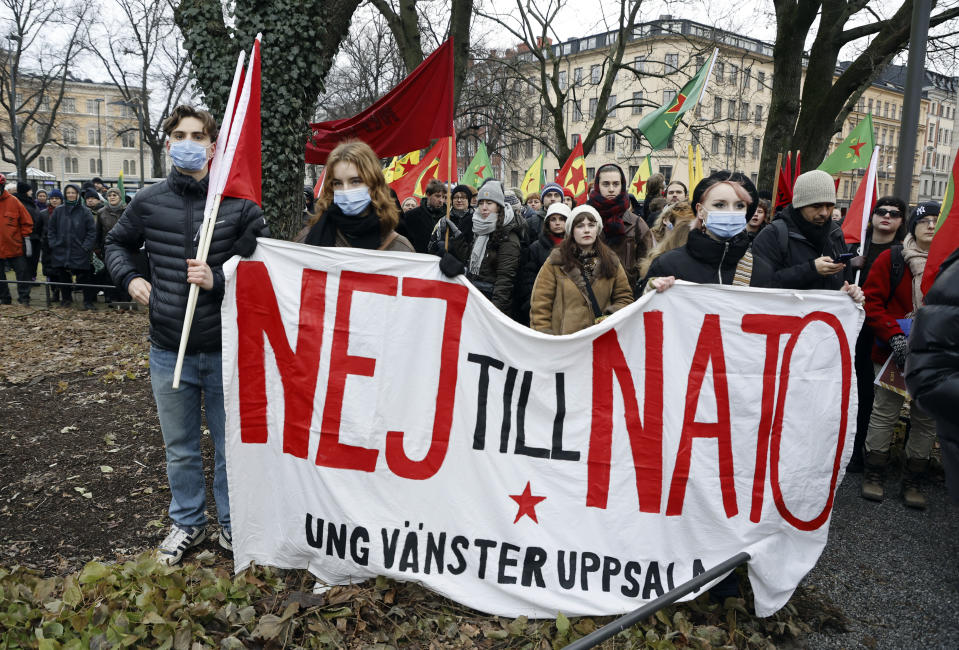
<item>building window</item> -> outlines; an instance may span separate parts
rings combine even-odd
[[[577,144],[581,141],[581,135],[579,134],[573,134],[571,140],[571,148],[575,148]]]
[[[757,71],[757,85],[758,89],[762,89],[765,84],[765,71]]]
[[[724,82],[724,62],[717,61],[714,65],[714,74],[716,82],[720,83]]]
[[[758,126],[762,123],[763,117],[763,109],[762,105],[757,104],[755,107],[755,122]]]
[[[615,134],[608,134],[605,139],[605,149],[606,153],[615,153],[615,141],[616,137]]]
[[[86,112],[90,114],[97,114],[97,102],[89,98],[86,102]]]
[[[720,135],[714,133],[712,137],[711,150],[711,154],[715,155],[719,155],[720,141]]]
[[[758,137],[753,137],[752,156],[754,158],[760,158],[760,153],[761,139]]]
[[[722,99],[715,97],[713,101],[713,119],[717,120],[721,119],[722,115]]]
[[[558,84],[561,91],[565,91],[567,88],[567,71],[561,70],[559,73]]]
[[[676,97],[677,91],[672,89],[668,89],[663,91],[663,101],[664,105],[670,105],[674,101]]]
[[[647,67],[647,56],[638,56],[634,58],[633,65],[634,69],[639,73],[644,73],[648,72]]]
[[[589,119],[594,119],[596,116],[598,105],[598,99],[594,97],[589,99],[588,115]]]
[[[525,143],[525,154],[527,158],[533,157],[533,143],[532,139],[528,139]],[[130,173],[135,173],[134,171]]]
[[[736,85],[738,78],[738,66],[731,64],[729,68],[728,82],[732,85]]]
[[[136,162],[135,160],[130,160],[129,162],[130,170],[130,174],[132,175],[137,173],[137,169]]]
[[[665,54],[665,65],[664,72],[668,74],[669,73],[679,70],[679,55],[676,53]]]
[[[643,92],[632,92],[632,101],[633,103],[631,111],[632,115],[641,115],[643,111]]]
[[[89,161],[89,169],[90,173],[97,173],[97,159],[93,158],[92,157]]]
[[[733,137],[730,133],[725,136],[725,153],[727,156],[732,155],[733,151]]]
[[[608,100],[607,107],[607,117],[614,118],[616,115],[617,95],[611,95]]]
[[[738,136],[738,155],[741,159],[746,157],[747,144],[747,140],[746,136]]]
[[[96,140],[95,131],[96,130],[90,129],[88,131],[88,145],[92,145],[96,144]]]
[[[126,132],[121,135],[121,146],[127,148],[134,148],[136,145],[136,134],[132,132]]]
[[[39,157],[38,160],[38,167],[40,171],[47,171],[45,168],[45,161],[43,157]]]
[[[123,164],[123,172],[125,175],[130,173],[129,168],[129,161],[124,159]]]
[[[736,101],[731,99],[727,101],[727,119],[731,120],[735,119],[735,115]]]
[[[582,69],[583,68],[579,67],[574,69],[573,74],[573,83],[574,87],[580,85],[582,81]]]
[[[53,171],[53,158],[49,156],[46,157],[46,163],[48,173]]]
[[[582,111],[581,100],[575,100],[572,102],[573,106],[573,121],[582,121],[583,117]]]
[[[641,140],[637,131],[633,131],[631,139],[631,147],[632,151],[639,151],[641,147]]]
[[[658,170],[665,178],[668,182],[671,178],[673,166],[669,165],[661,165]]]
[[[586,171],[587,183],[591,185],[595,175],[595,167],[587,167]]]
[[[751,80],[752,72],[751,68],[746,68],[743,72],[743,89],[750,89],[751,85]]]
[[[518,171],[516,170],[511,170],[510,177],[511,175],[511,184],[514,188],[515,187],[519,185],[519,178]]]
[[[61,104],[63,112],[76,112],[76,103],[74,98],[63,98]]]
[[[599,84],[601,79],[601,65],[595,64],[591,65],[590,72],[590,82],[593,84]]]
[[[870,98],[867,105],[868,107],[868,112],[871,113],[873,112],[873,102],[874,100]]]
[[[750,106],[748,102],[742,102],[740,105],[740,109],[739,113],[740,115],[739,119],[743,121],[748,121],[749,117],[749,110]]]
[[[77,135],[76,128],[72,126],[63,126],[61,131],[63,138],[65,144],[70,144],[77,145]]]

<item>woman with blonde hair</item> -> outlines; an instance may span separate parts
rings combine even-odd
[[[566,220],[566,236],[562,243],[552,251],[536,278],[531,297],[530,326],[537,331],[558,335],[570,334],[586,328],[600,321],[610,314],[632,303],[633,296],[627,276],[618,255],[599,238],[603,228],[603,221],[598,211],[590,205],[581,205],[574,209],[570,218]]]
[[[406,238],[396,233],[395,229],[399,221],[399,207],[390,194],[379,160],[371,148],[361,140],[341,142],[329,155],[322,189],[316,201],[316,207],[305,242],[312,245],[362,248],[372,250],[384,250],[414,252],[413,246]]]
[[[644,281],[654,260],[672,250],[685,246],[691,230],[699,225],[691,210],[689,215],[674,221],[672,229],[666,230],[666,235],[661,239],[657,239],[657,245],[640,261],[639,272],[640,282],[637,286],[636,294],[641,295],[645,286]]]
[[[661,210],[652,227],[651,231],[656,242],[662,241],[674,227],[678,221],[685,221],[694,217],[694,214],[688,201],[679,201],[672,204],[668,204]]]

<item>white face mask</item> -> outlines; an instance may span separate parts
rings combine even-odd
[[[746,226],[746,219],[745,212],[719,211],[707,211],[706,219],[705,223],[706,229],[720,239],[729,239],[735,236],[744,230]]]

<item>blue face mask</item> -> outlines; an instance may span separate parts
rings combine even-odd
[[[743,231],[747,225],[745,213],[741,212],[708,211],[706,218],[706,229],[720,239],[728,239],[733,237]]]
[[[356,216],[363,212],[371,203],[371,199],[368,187],[364,186],[348,190],[334,191],[333,196],[333,201],[341,210],[346,216]]]
[[[171,143],[169,153],[174,165],[178,168],[185,171],[200,171],[207,163],[207,148],[200,144],[190,140],[184,140]]]

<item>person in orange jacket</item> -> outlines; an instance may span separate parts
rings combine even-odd
[[[0,173],[0,269],[8,264],[14,269],[17,281],[18,300],[21,304],[28,305],[30,300],[30,278],[27,261],[31,253],[31,243],[28,237],[33,229],[33,221],[28,211],[18,199],[3,188],[6,183],[6,177]],[[11,304],[11,295],[7,282],[0,282],[0,304]]]

